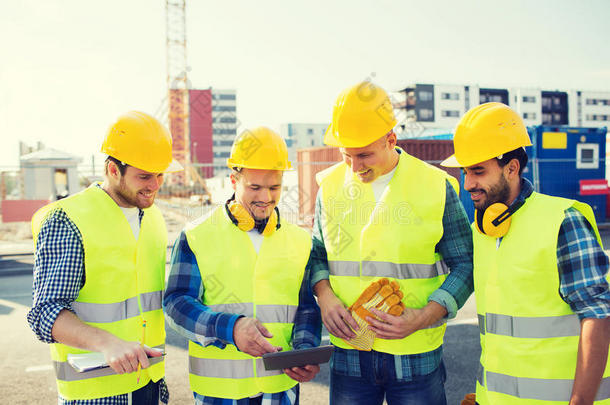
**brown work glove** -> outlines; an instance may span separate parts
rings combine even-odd
[[[461,402],[461,405],[476,405],[476,397],[475,393],[468,393],[470,394],[466,394],[464,398]]]
[[[397,316],[401,315],[405,307],[401,301],[403,297],[399,284],[395,281],[390,282],[387,278],[383,278],[371,283],[360,296],[348,309],[360,328],[354,332],[357,336],[349,340],[345,340],[349,345],[359,350],[368,351],[372,350],[374,340],[376,336],[374,332],[369,329],[369,325],[366,320],[366,316],[377,319],[368,309],[374,308],[392,315]]]

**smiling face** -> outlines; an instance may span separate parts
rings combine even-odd
[[[500,167],[496,158],[463,169],[465,174],[464,188],[470,193],[473,202],[476,209],[480,210],[484,210],[492,204],[499,202],[509,205],[512,200],[514,193],[509,183],[510,171],[509,165]]]
[[[395,149],[396,143],[396,136],[393,132],[382,137],[376,141],[364,147],[358,148],[340,148],[341,153],[345,162],[362,182],[369,183],[375,180],[381,175],[388,173],[396,166],[398,159],[398,154]]]
[[[273,170],[248,169],[244,168],[239,173],[233,172],[231,175],[231,180],[237,202],[247,209],[251,216],[256,220],[263,220],[269,218],[280,199],[283,171]]]
[[[141,209],[150,207],[154,202],[157,192],[163,183],[164,177],[163,173],[151,173],[131,166],[127,166],[122,175],[117,165],[113,162],[108,162],[106,172],[106,181],[103,187],[118,205],[126,208],[137,207]]]

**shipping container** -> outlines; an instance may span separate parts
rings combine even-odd
[[[526,149],[530,158],[525,175],[534,185],[536,191],[550,195],[579,200],[590,205],[594,212],[597,222],[606,222],[606,199],[608,187],[605,177],[606,173],[606,128],[579,128],[563,126],[545,126],[541,125],[527,128],[533,145]],[[587,184],[593,184],[597,182],[605,186],[597,189],[586,188]]]

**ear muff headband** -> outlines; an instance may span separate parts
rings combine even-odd
[[[225,205],[226,212],[233,223],[242,231],[247,232],[255,228],[256,223],[246,208],[235,200],[230,200]],[[257,228],[258,232],[264,236],[270,236],[280,227],[279,220],[279,212],[276,206],[271,215],[264,224],[264,228]]]
[[[512,220],[511,216],[523,205],[524,201],[519,201],[514,203],[509,207],[502,203],[494,203],[488,207],[483,211],[475,210],[475,228],[481,233],[495,238],[499,238],[505,236],[509,229]]]

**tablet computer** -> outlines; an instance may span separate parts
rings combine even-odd
[[[318,346],[319,347],[271,353],[267,353],[262,356],[264,364],[266,370],[275,370],[296,367],[301,367],[307,365],[319,364],[328,362],[334,349],[333,345]]]

